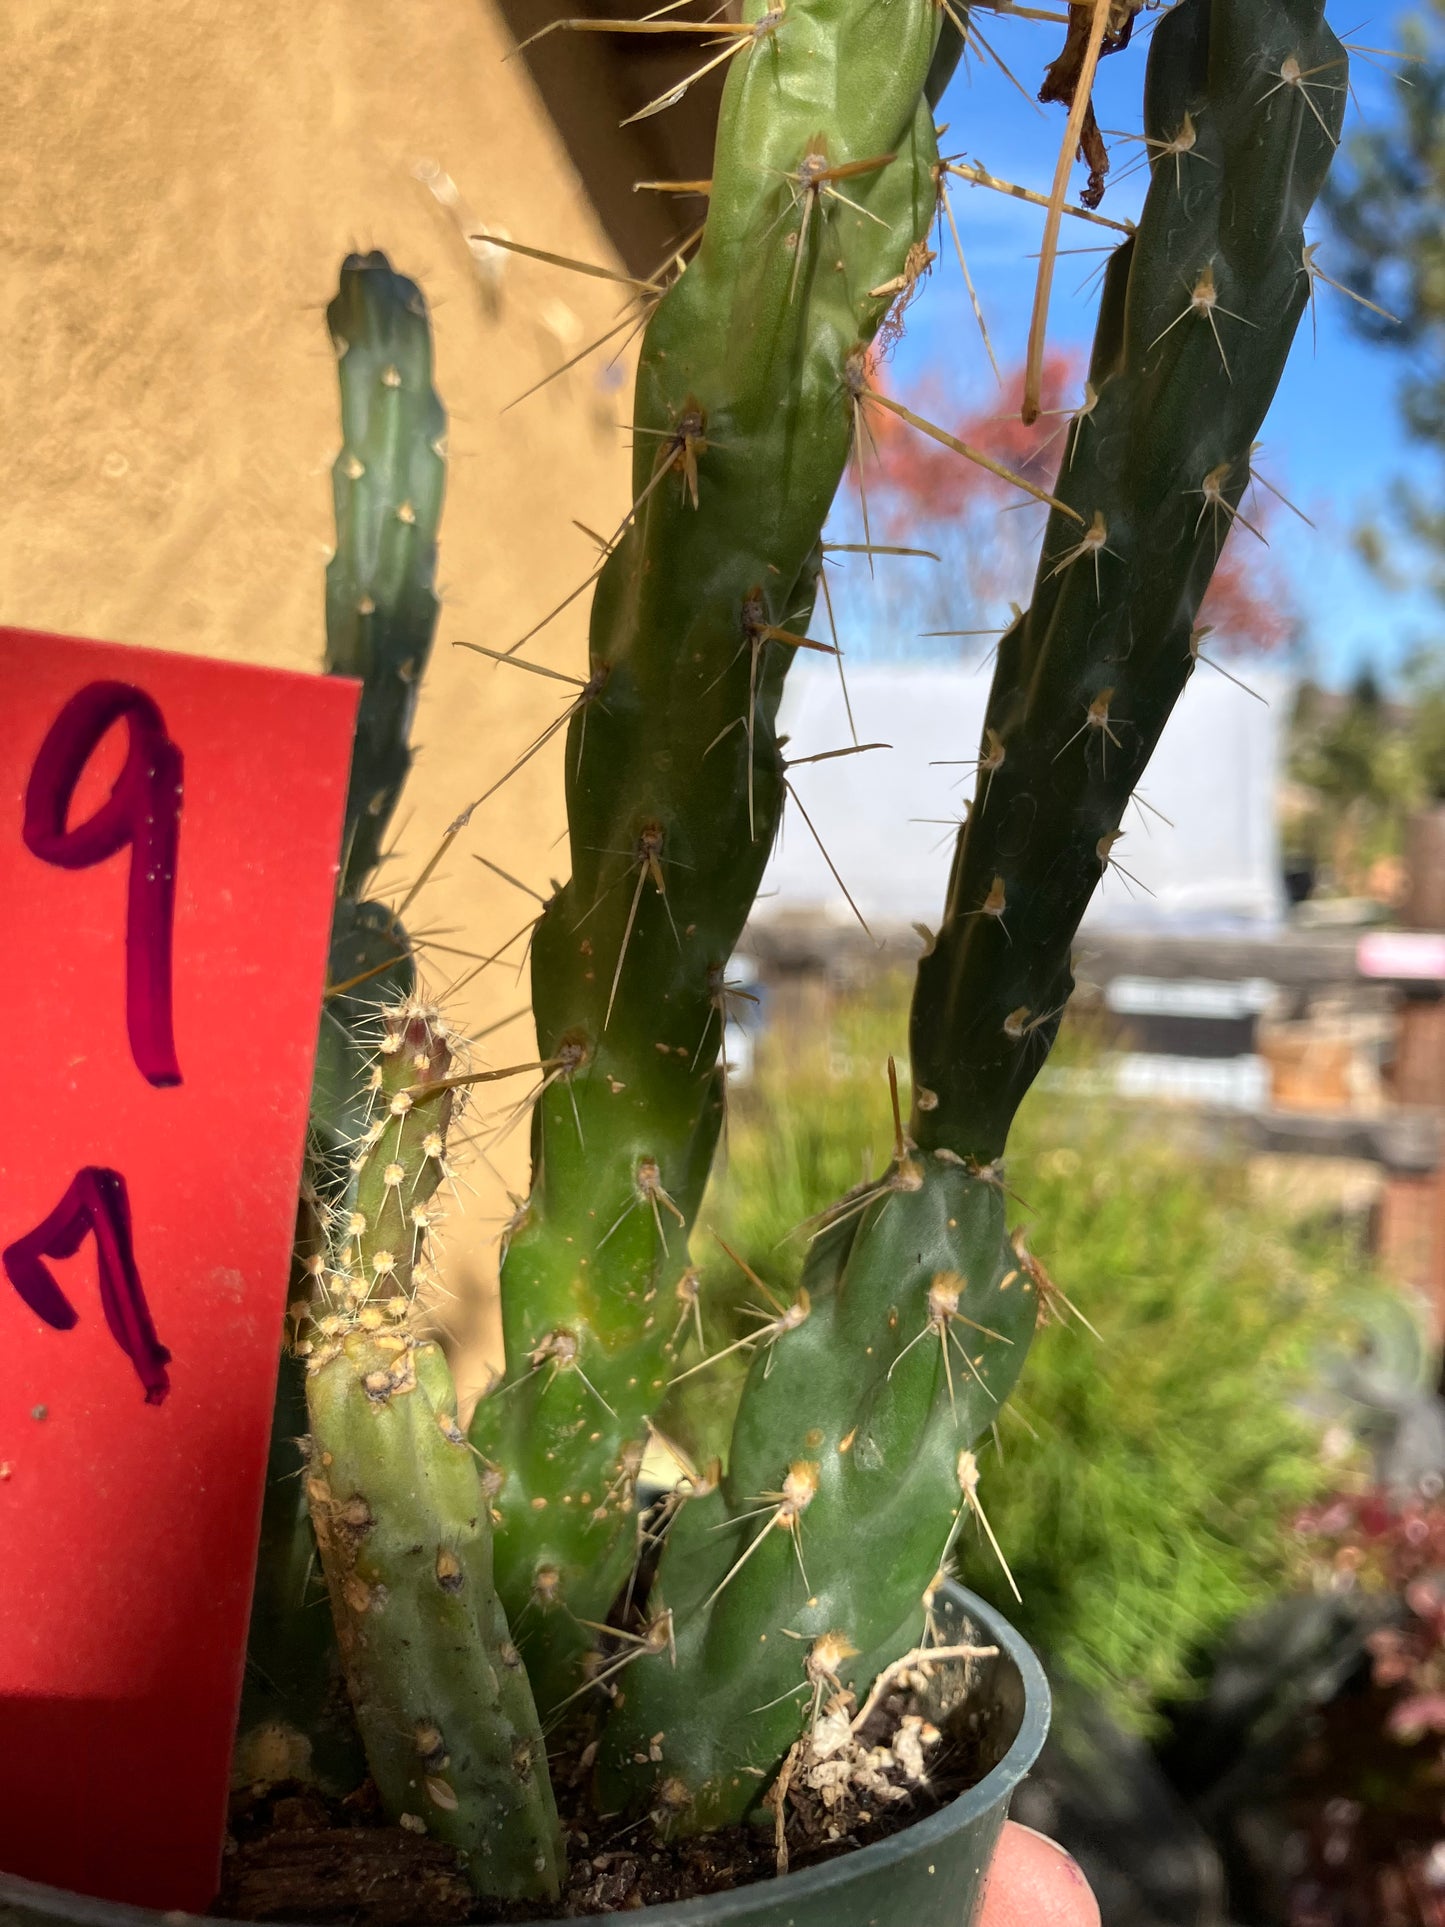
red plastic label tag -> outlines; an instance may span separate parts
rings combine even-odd
[[[205,1909],[216,1891],[290,1251],[358,689],[356,684],[0,628],[0,866],[8,1075],[0,1119],[0,1870],[84,1892],[161,1908]]]

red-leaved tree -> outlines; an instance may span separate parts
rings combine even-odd
[[[871,569],[862,557],[850,557],[845,586],[832,578],[833,597],[847,605],[850,634],[866,631],[873,654],[906,655],[930,647],[917,639],[931,632],[985,631],[975,639],[959,635],[956,646],[964,655],[981,654],[1030,593],[1045,513],[1043,505],[986,468],[931,439],[880,406],[864,403],[849,495],[842,498],[833,533],[840,539],[932,551],[940,560],[876,556]],[[1075,410],[1084,391],[1082,366],[1075,356],[1055,350],[1046,360],[1043,385],[1044,413],[1028,428],[1019,420],[1023,370],[1011,372],[995,402],[962,408],[942,383],[927,383],[906,397],[908,407],[1042,489],[1051,489],[1079,431]],[[1200,616],[1214,630],[1205,652],[1255,653],[1276,650],[1294,633],[1295,618],[1283,573],[1272,560],[1264,539],[1274,500],[1255,486],[1240,507],[1243,522],[1231,531]],[[882,369],[873,369],[873,386],[885,387]],[[1201,493],[1201,514],[1223,514],[1206,506]]]

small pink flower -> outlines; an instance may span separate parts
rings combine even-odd
[[[1390,1710],[1386,1724],[1390,1735],[1407,1743],[1420,1739],[1426,1732],[1445,1733],[1445,1692],[1432,1692],[1416,1695],[1402,1701]]]

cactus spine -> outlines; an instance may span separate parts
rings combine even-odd
[[[875,329],[922,269],[934,203],[935,135],[923,94],[939,31],[934,0],[802,0],[750,13],[752,42],[734,57],[722,107],[707,224],[698,253],[662,299],[644,337],[635,401],[634,510],[600,574],[592,616],[589,678],[571,723],[565,764],[573,875],[541,915],[533,942],[533,990],[541,1055],[553,1068],[533,1121],[533,1194],[511,1233],[502,1273],[507,1380],[477,1407],[471,1436],[499,1477],[498,1580],[545,1708],[572,1697],[589,1621],[604,1619],[635,1557],[632,1488],[654,1410],[674,1369],[675,1292],[721,1124],[720,1048],[728,964],[772,846],[786,791],[774,723],[784,675],[808,626],[820,563],[820,531],[851,447],[855,391]]]
[[[606,1797],[664,1800],[676,1825],[704,1828],[742,1815],[798,1733],[826,1639],[836,1683],[864,1684],[921,1619],[918,1603],[962,1514],[977,1504],[973,1439],[994,1417],[1022,1362],[1035,1314],[1034,1269],[1007,1244],[994,1162],[1071,993],[1069,944],[1121,831],[1123,812],[1196,657],[1195,617],[1249,474],[1250,453],[1308,294],[1302,223],[1326,172],[1343,113],[1345,58],[1314,0],[1182,0],[1155,30],[1145,92],[1152,179],[1139,231],[1113,255],[1106,279],[1086,404],[1069,433],[1057,488],[1064,507],[1049,517],[1032,603],[1003,640],[988,708],[977,796],[957,845],[943,925],[919,969],[912,1019],[914,1099],[910,1130],[886,1176],[815,1242],[804,1275],[813,1315],[754,1361],[741,1398],[726,1481],[671,1526],[653,1604],[673,1617],[678,1663],[636,1666],[607,1736]]]

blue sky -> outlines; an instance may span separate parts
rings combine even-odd
[[[1263,435],[1260,468],[1315,520],[1314,532],[1284,512],[1274,515],[1269,534],[1306,627],[1309,667],[1330,682],[1344,681],[1366,661],[1388,677],[1416,642],[1445,628],[1424,596],[1387,591],[1350,551],[1350,530],[1387,496],[1392,479],[1408,471],[1425,481],[1433,472],[1429,460],[1405,440],[1395,400],[1403,358],[1365,341],[1348,325],[1346,297],[1321,286],[1316,304],[1317,340],[1306,316]],[[981,161],[996,175],[1047,193],[1063,125],[1063,108],[1035,109],[998,70],[974,60],[955,78],[940,108],[944,153]],[[1002,367],[1020,364],[1027,337],[1043,211],[956,180],[950,185],[963,243]],[[996,392],[959,270],[950,250],[909,315],[907,333],[891,358],[894,393],[945,378],[976,405]],[[1080,254],[1060,258],[1051,313],[1050,340],[1085,352],[1092,333],[1095,292],[1083,285],[1103,255]],[[982,14],[984,32],[1031,94],[1059,41],[1059,28]],[[1103,62],[1095,100],[1105,130],[1137,130],[1144,50],[1137,32],[1132,48]],[[1385,73],[1357,57],[1351,65],[1355,95],[1346,126],[1386,111],[1391,84]],[[1393,12],[1370,19],[1335,5],[1330,14],[1338,32],[1374,45],[1398,44]],[[1120,218],[1137,213],[1146,179],[1142,170],[1110,187],[1101,210]],[[1109,236],[1083,223],[1065,221],[1064,246],[1091,247]],[[1317,260],[1327,273],[1336,269],[1327,226],[1317,219],[1310,237],[1325,243]],[[1116,173],[1123,174],[1141,149],[1111,140]]]

